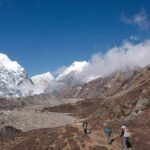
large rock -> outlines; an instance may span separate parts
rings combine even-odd
[[[7,136],[14,135],[14,134],[22,132],[21,130],[14,128],[16,127],[8,126],[3,126],[5,127],[1,127],[0,130],[0,136]]]

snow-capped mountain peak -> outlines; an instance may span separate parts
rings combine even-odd
[[[0,95],[3,96],[23,96],[28,95],[31,91],[33,85],[32,82],[26,73],[23,67],[20,65],[15,61],[10,60],[8,56],[4,54],[0,53]]]
[[[54,78],[50,72],[48,72],[43,74],[35,76],[34,76],[31,78],[34,84],[34,93],[37,94],[43,93],[45,90],[46,89],[47,89],[50,84],[54,79]]]
[[[71,73],[78,73],[82,71],[84,70],[82,69],[84,69],[90,64],[86,61],[76,61],[74,62],[61,73],[56,79],[57,80],[59,80],[68,75]]]
[[[33,76],[31,79],[35,82],[39,82],[43,80],[45,81],[46,80],[48,82],[54,80],[54,78],[50,72],[45,73],[40,75]]]
[[[0,53],[0,67],[3,67],[7,69],[7,70],[11,70],[18,71],[18,70],[23,71],[24,69],[15,61],[11,61],[8,57],[8,56],[2,53]]]

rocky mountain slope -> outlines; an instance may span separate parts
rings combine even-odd
[[[60,97],[65,97],[65,98],[69,97],[76,98],[91,98],[96,97],[94,98],[101,97],[108,97],[117,94],[117,93],[132,89],[133,88],[135,88],[143,84],[149,80],[149,74],[150,66],[146,66],[148,67],[142,68],[143,69],[138,68],[134,70],[118,71],[113,73],[106,76],[101,77],[94,80],[90,82],[83,85],[75,86],[70,89],[64,90],[64,91],[60,93]]]
[[[150,122],[150,67],[148,66],[135,72],[131,74],[130,78],[125,78],[124,83],[122,80],[117,80],[119,86],[116,87],[116,81],[110,86],[113,86],[111,92],[106,88],[104,91],[102,96],[97,95],[97,98],[93,97],[81,102],[76,103],[76,105],[65,104],[61,106],[47,107],[43,110],[54,112],[65,112],[70,113],[75,116],[81,118],[85,118],[89,121],[91,131],[97,132],[103,128],[104,121],[112,127],[115,135],[117,136],[119,130],[122,125],[126,125],[130,129],[133,134],[133,145],[134,149],[139,150],[149,150],[150,146],[149,142],[150,138],[149,132],[150,132],[149,126]],[[95,87],[96,81],[100,82],[100,81],[105,79],[99,79],[87,84],[86,83],[86,87],[93,88],[95,93],[96,93]],[[96,87],[100,87],[99,90],[103,89],[98,82]],[[87,95],[91,93],[88,91]],[[75,96],[81,96],[80,95],[72,95]],[[111,81],[115,81],[112,79],[111,77]],[[107,85],[107,82],[104,83]],[[101,82],[104,86],[103,82]],[[116,140],[118,139],[120,138],[116,138]],[[93,84],[93,86],[90,85]]]

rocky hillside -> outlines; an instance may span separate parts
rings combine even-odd
[[[17,99],[9,98],[10,99],[6,98],[0,98],[0,110],[11,110],[15,108],[21,108],[27,104],[25,102],[20,100],[21,101],[15,100]]]
[[[97,94],[97,98],[92,98],[84,100],[86,101],[76,103],[76,105],[69,106],[68,104],[60,106],[51,107],[44,109],[48,111],[59,112],[65,112],[70,113],[75,116],[77,116],[81,118],[85,118],[89,121],[91,130],[98,131],[103,128],[103,123],[106,122],[113,128],[115,134],[117,135],[119,130],[122,125],[125,125],[129,127],[133,133],[134,148],[137,150],[149,150],[150,146],[149,142],[150,138],[149,132],[150,132],[149,126],[150,122],[150,67],[148,66],[145,68],[137,71],[132,74],[125,79],[125,76],[121,76],[122,72],[117,79],[116,78],[111,78],[111,81],[116,81],[119,83],[113,82],[109,88],[113,86],[112,90],[105,89],[103,86],[108,84],[108,82],[104,83],[104,79],[98,79],[83,86],[82,85],[83,90],[81,90],[87,94],[91,96],[97,93],[96,90],[100,90],[104,89],[103,96]],[[72,96],[80,97],[82,93],[78,92]],[[83,87],[90,88],[89,92],[85,92],[86,91]],[[70,93],[66,96],[68,96],[72,93]],[[102,83],[102,87],[100,83]]]
[[[2,150],[30,150],[57,150],[119,150],[120,147],[116,144],[111,146],[107,144],[103,136],[101,135],[103,135],[102,131],[96,132],[98,133],[93,132],[93,134],[89,134],[88,136],[84,136],[80,127],[81,126],[80,124],[76,124],[76,126],[69,126],[57,128],[36,130],[24,133],[18,134],[17,133],[15,137],[1,137],[0,140],[0,146]],[[99,136],[95,135],[98,134]]]
[[[130,70],[115,72],[107,76],[98,78],[86,84],[79,86],[75,86],[70,89],[64,90],[64,91],[60,93],[60,97],[67,98],[71,98],[69,97],[76,98],[89,98],[108,97],[118,94],[120,92],[122,92],[136,88],[144,84],[150,80],[150,66],[146,66],[148,67],[141,69]]]
[[[116,97],[112,97],[112,99],[95,99],[92,106],[92,100],[88,100],[76,103],[71,105],[69,104],[47,108],[44,109],[44,111],[63,112],[70,113],[73,115],[83,118],[87,118],[89,125],[88,129],[91,133],[86,136],[83,135],[82,126],[82,122],[76,123],[71,124],[63,127],[53,128],[48,128],[35,130],[27,132],[19,133],[10,136],[6,136],[0,137],[0,148],[3,150],[24,150],[28,149],[47,150],[92,150],[120,150],[121,148],[119,137],[119,132],[120,126],[124,125],[128,126],[133,134],[132,142],[134,149],[139,150],[149,150],[150,146],[149,145],[150,137],[148,133],[150,132],[149,126],[150,122],[150,107],[149,91],[137,95],[138,90],[128,94],[127,96],[123,95]],[[103,130],[103,123],[106,122],[113,128],[113,137],[115,140],[112,145],[108,145],[104,137]],[[122,100],[118,103],[119,98]],[[135,99],[132,98],[138,95]],[[130,111],[127,109],[124,108],[130,108]],[[68,108],[71,106],[71,109]],[[140,96],[140,98],[137,97]]]

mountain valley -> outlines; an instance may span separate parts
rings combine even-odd
[[[150,146],[150,138],[149,134],[150,130],[149,126],[150,122],[150,67],[149,65],[142,68],[129,69],[116,71],[104,76],[100,76],[97,78],[88,82],[84,82],[78,79],[75,73],[71,71],[60,78],[56,79],[49,72],[47,73],[30,79],[22,68],[21,74],[25,78],[20,78],[20,73],[15,73],[17,76],[7,81],[5,77],[5,84],[3,84],[6,73],[12,77],[12,74],[6,72],[10,71],[10,68],[4,69],[1,73],[3,76],[3,80],[1,80],[1,92],[3,92],[0,99],[0,149],[5,150],[77,150],[81,149],[88,150],[120,150],[121,148],[119,133],[121,125],[126,125],[133,132],[132,143],[135,150],[149,150]],[[112,145],[108,145],[103,132],[104,123],[106,123],[113,128],[113,135],[114,141]],[[84,120],[88,120],[88,125],[89,135],[83,135],[82,123]],[[9,92],[13,89],[9,87],[14,87],[14,94]],[[5,55],[4,59],[9,60]],[[60,90],[51,90],[54,88]],[[7,82],[12,85],[8,86]],[[17,95],[19,91],[21,95]],[[35,86],[37,91],[34,90]]]

